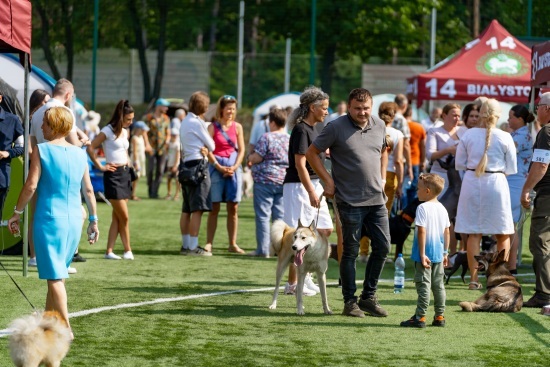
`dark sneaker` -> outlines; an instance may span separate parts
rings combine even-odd
[[[400,323],[400,326],[404,327],[408,327],[425,328],[426,326],[425,317],[418,318],[415,314],[408,320],[404,321]]]
[[[433,322],[432,321],[432,326],[443,327],[445,326],[445,317],[442,315],[438,315],[440,316],[435,316]]]
[[[545,301],[545,300],[540,299],[535,293],[528,301],[524,302],[523,303],[523,307],[534,308],[540,308],[550,304],[550,300]]]
[[[86,258],[82,257],[79,253],[76,253],[73,257],[72,263],[73,262],[85,262],[87,261]]]
[[[352,299],[345,303],[342,315],[355,317],[364,318],[365,316],[363,311],[361,311],[361,310],[357,304],[356,300]]]
[[[385,317],[389,314],[379,305],[376,294],[366,299],[359,298],[358,305],[361,310],[375,317]]]

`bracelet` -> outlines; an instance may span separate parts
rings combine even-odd
[[[91,222],[98,222],[98,216],[96,215],[90,215],[88,219]]]
[[[386,183],[386,180],[384,179],[381,180],[382,183]]]
[[[448,255],[448,250],[444,250],[443,253],[444,255]]]
[[[14,213],[20,215],[24,213],[24,209],[20,211],[18,209],[17,211],[17,206],[15,206],[14,209]]]

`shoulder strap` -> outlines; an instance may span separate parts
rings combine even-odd
[[[235,143],[231,140],[227,133],[224,131],[218,121],[214,123],[215,127],[216,128],[217,128],[222,135],[227,141],[231,147],[232,147],[238,152],[239,150]]]

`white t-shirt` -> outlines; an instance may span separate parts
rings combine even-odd
[[[394,160],[395,155],[394,155],[398,145],[399,139],[403,139],[404,137],[403,133],[400,131],[390,126],[386,126],[386,134],[389,135],[393,143],[393,148],[394,150],[389,154],[388,158],[388,162],[387,166],[386,171],[395,173],[395,158]]]
[[[176,161],[177,155],[177,154],[181,149],[181,144],[178,138],[178,141],[174,142],[170,142],[168,145],[168,161],[167,166],[169,167],[173,167],[178,164],[180,163]]]
[[[447,210],[439,201],[434,202],[425,202],[419,205],[416,212],[415,224],[416,228],[411,253],[411,259],[417,262],[421,261],[418,246],[418,227],[422,227],[426,230],[425,247],[425,255],[434,263],[442,262],[443,258],[444,244],[444,230],[449,227],[450,223]]]
[[[63,104],[63,102],[52,97],[46,104],[41,107],[33,114],[31,122],[30,133],[29,131],[30,136],[34,136],[36,139],[38,144],[46,142],[46,140],[43,135],[42,127],[44,115],[47,110],[53,107],[64,107],[68,109],[71,113],[72,117],[72,126],[71,131],[76,133],[77,129],[75,122],[75,117],[73,112]]]
[[[103,143],[106,163],[110,163],[120,165],[128,164],[128,153],[127,153],[129,146],[128,134],[127,130],[123,128],[118,138],[116,137],[114,132],[110,125],[108,125],[101,129],[101,132],[106,136],[106,140]]]

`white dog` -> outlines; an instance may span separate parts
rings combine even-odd
[[[326,273],[328,266],[328,259],[330,255],[330,248],[327,238],[319,234],[314,227],[314,221],[309,227],[305,227],[299,222],[297,229],[290,228],[283,220],[278,220],[273,223],[271,231],[271,245],[278,258],[276,274],[276,284],[272,303],[269,308],[276,309],[278,292],[282,276],[292,260],[297,267],[298,271],[298,280],[296,288],[297,310],[297,315],[304,315],[303,300],[303,290],[306,273],[311,272],[316,272],[319,284],[323,308],[325,314],[333,314],[328,305],[326,289]]]

